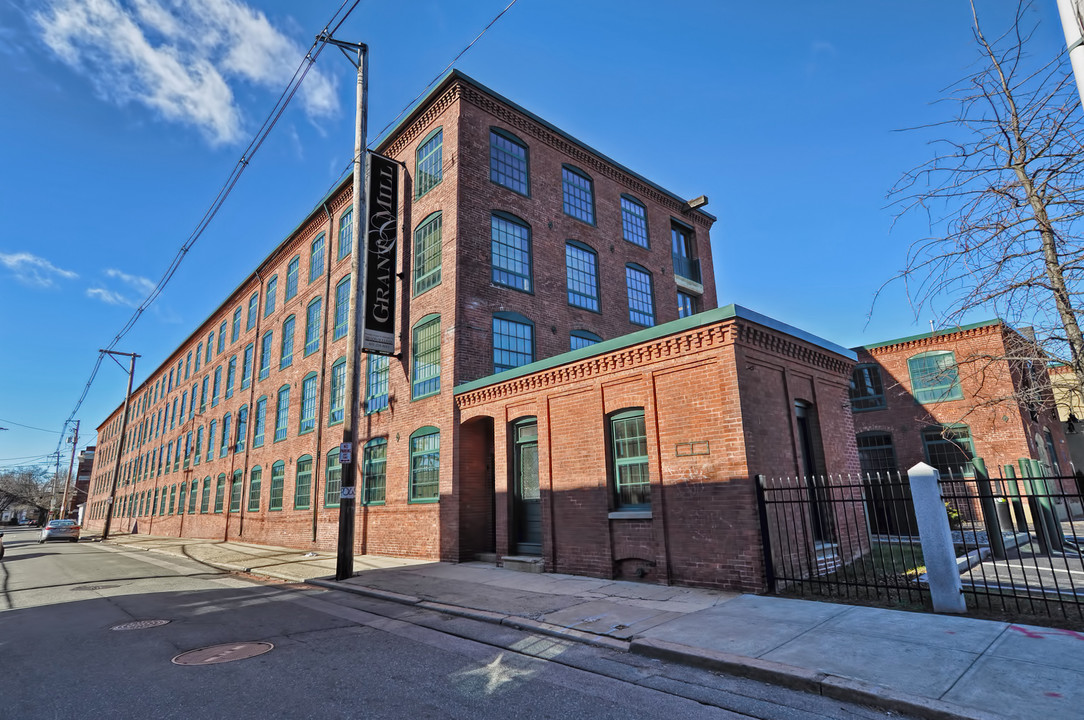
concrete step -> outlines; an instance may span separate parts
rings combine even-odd
[[[544,568],[544,563],[542,558],[538,556],[524,556],[504,556],[501,560],[501,566],[506,569],[515,571],[533,573],[542,573]]]
[[[497,564],[498,559],[498,555],[494,553],[485,552],[475,553],[474,559],[475,561],[482,562]]]

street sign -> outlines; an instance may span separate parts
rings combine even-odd
[[[339,452],[339,459],[341,464],[349,463],[352,462],[352,443],[348,442],[340,443]]]
[[[348,487],[341,487],[340,492],[340,499],[348,499],[353,500],[355,497],[355,486],[350,486]]]

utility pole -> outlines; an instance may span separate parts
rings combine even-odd
[[[1060,16],[1068,50],[1070,60],[1081,99],[1084,104],[1084,37],[1084,0],[1057,0],[1057,5]]]
[[[47,521],[54,519],[54,513],[56,509],[56,487],[59,474],[60,451],[58,450],[54,453],[55,457],[55,470],[54,477],[51,482],[50,505],[47,517]]]
[[[111,524],[118,479],[124,448],[129,412],[130,398],[132,390],[135,364],[138,354],[104,350],[99,350],[115,360],[113,356],[118,355],[130,357],[130,363],[128,371],[128,382],[122,414],[122,421],[115,456],[114,467],[110,481],[110,490],[106,510],[105,520],[101,540],[107,540]]]
[[[368,78],[367,45],[360,43],[350,43],[334,39],[325,32],[316,39],[337,46],[357,68],[356,124],[353,178],[352,241],[351,259],[352,295],[349,312],[346,365],[345,375],[343,439],[340,448],[340,494],[336,572],[335,577],[339,582],[353,576],[353,551],[355,531],[356,487],[355,477],[357,437],[354,411],[358,396],[360,355],[359,339],[364,336],[364,312],[359,312],[365,301],[365,268],[367,249],[367,232],[363,232],[366,205],[362,182],[366,159],[367,92]],[[356,60],[348,54],[347,49],[356,52]]]
[[[73,437],[71,439],[72,447],[70,459],[69,470],[65,483],[63,498],[61,505],[59,518],[67,518],[68,513],[67,506],[68,508],[69,489],[74,468],[74,459],[79,437],[79,427],[80,421],[76,420]]]

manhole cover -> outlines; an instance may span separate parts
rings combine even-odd
[[[180,665],[207,665],[246,659],[257,656],[272,650],[274,646],[270,643],[264,642],[241,642],[213,646],[186,652],[173,658],[172,663]]]
[[[81,586],[72,588],[71,590],[77,592],[97,591],[106,589],[110,589],[118,587],[114,585],[92,585],[88,586]]]
[[[118,625],[111,627],[111,630],[117,631],[136,630],[157,627],[170,623],[170,620],[156,619],[146,620],[135,621]]]

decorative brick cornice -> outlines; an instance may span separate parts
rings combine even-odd
[[[491,385],[456,396],[456,402],[461,410],[491,402],[504,400],[525,394],[617,372],[641,367],[677,357],[692,355],[727,343],[731,325],[730,321],[715,324],[615,351],[588,358]]]
[[[844,375],[850,373],[854,363],[849,360],[832,355],[783,335],[751,323],[739,320],[737,324],[737,341],[742,344],[758,348],[776,355],[795,359],[812,366],[818,367],[833,373]]]
[[[640,196],[649,198],[682,218],[691,220],[708,231],[714,222],[698,212],[683,214],[682,204],[674,198],[661,192],[599,157],[591,152],[516,111],[477,88],[461,81],[455,85],[462,85],[462,98],[525,134],[541,141],[571,158],[580,166],[606,176],[631,190]]]
[[[987,325],[917,337],[867,349],[866,352],[875,357],[879,355],[894,353],[904,349],[915,351],[938,348],[948,343],[953,343],[966,339],[992,335],[1001,333],[1002,325],[996,323]]]
[[[413,142],[421,133],[425,129],[455,101],[460,97],[464,84],[460,79],[450,84],[443,93],[432,101],[427,109],[411,123],[400,131],[391,142],[380,150],[381,154],[394,158]]]

